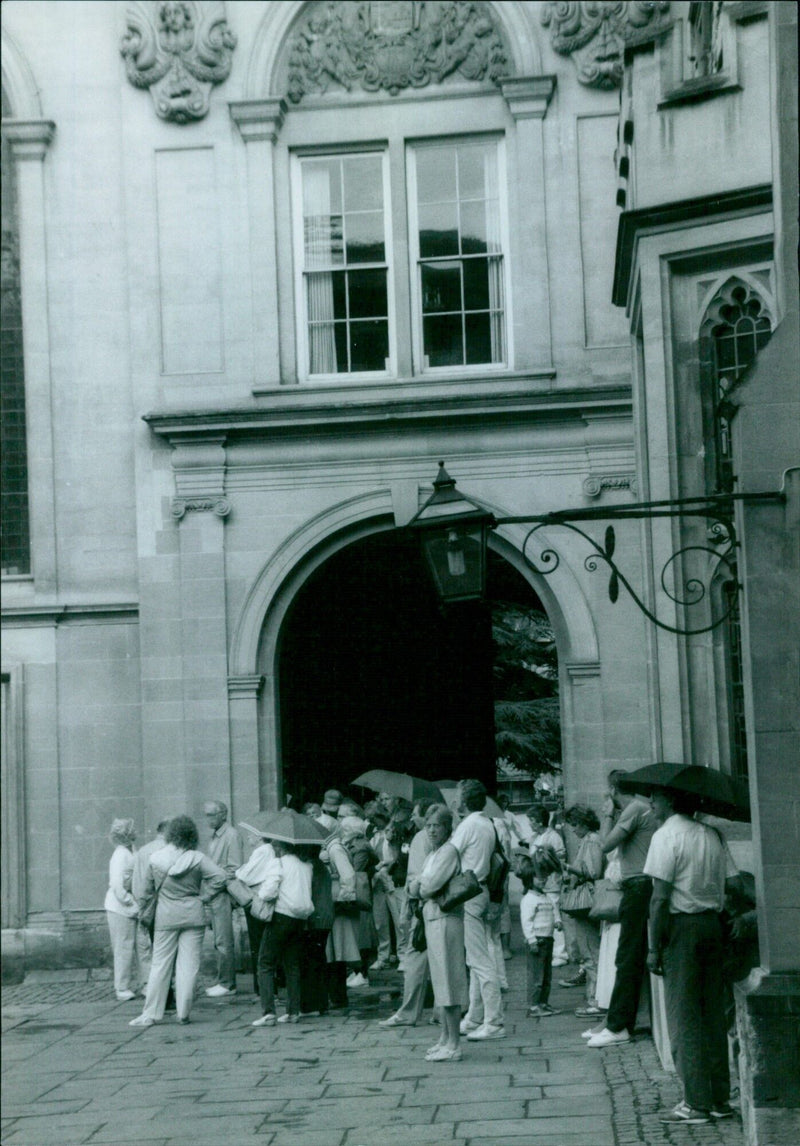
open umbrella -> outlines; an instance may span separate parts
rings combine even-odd
[[[438,786],[430,781],[404,773],[400,773],[381,769],[374,769],[360,775],[351,782],[355,785],[365,787],[377,792],[385,792],[392,796],[402,798],[412,804],[421,799],[432,799],[439,803],[445,802]]]
[[[701,766],[678,763],[659,762],[639,769],[621,777],[618,782],[621,791],[649,795],[656,789],[665,789],[691,796],[696,811],[727,819],[746,822],[750,820],[749,792],[746,785],[721,772]]]
[[[310,817],[287,808],[277,812],[260,812],[251,817],[251,823],[240,822],[240,826],[263,838],[273,839],[294,844],[322,845],[330,832]]]
[[[443,792],[445,804],[452,809],[457,810],[459,800],[459,796],[457,786],[457,781],[445,780],[441,780],[436,782]],[[486,802],[483,811],[491,818],[503,818],[504,814],[502,810],[493,798],[487,795]]]

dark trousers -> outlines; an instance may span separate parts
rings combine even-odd
[[[551,985],[553,948],[554,944],[553,937],[539,937],[537,943],[537,948],[534,952],[528,946],[526,964],[528,1005],[533,1006],[548,1003]]]
[[[275,970],[279,964],[283,966],[286,980],[288,1014],[300,1014],[300,961],[301,939],[304,928],[304,921],[275,912],[271,921],[265,925],[259,950],[258,969],[260,995],[263,1014],[275,1013]]]
[[[254,994],[259,994],[258,963],[261,940],[266,922],[251,915],[250,910],[246,906],[245,916],[251,954],[254,989]]]
[[[632,1034],[636,1021],[642,984],[645,971],[648,940],[648,917],[650,900],[652,892],[652,880],[646,877],[623,881],[620,911],[620,929],[616,960],[616,976],[607,1014],[606,1029],[616,1033],[626,1030]]]
[[[728,1102],[730,1085],[723,977],[721,973],[723,939],[720,918],[716,912],[703,912],[698,914],[677,913],[670,916],[670,936],[663,955],[665,994],[670,1041],[677,1072],[683,1084],[685,1101],[693,1108],[705,1110]]]
[[[344,962],[333,962],[327,964],[327,986],[330,1007],[343,1008],[348,1006],[348,995],[346,981],[348,974],[348,965]]]
[[[322,1014],[328,1011],[328,966],[326,958],[326,941],[329,933],[327,929],[308,929],[303,932],[301,938],[301,956],[300,1009],[302,1013],[318,1011]]]

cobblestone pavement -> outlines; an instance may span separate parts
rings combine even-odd
[[[107,972],[41,973],[3,991],[2,1146],[135,1146],[235,1146],[253,1141],[265,1146],[409,1146],[419,1143],[453,1146],[695,1146],[742,1146],[739,1119],[704,1126],[664,1128],[657,1115],[680,1098],[676,1079],[661,1069],[651,1040],[644,1036],[625,1046],[590,1052],[579,1037],[586,1024],[572,1014],[578,991],[556,988],[550,1001],[564,1013],[547,1019],[527,1020],[524,1005],[524,959],[519,953],[508,965],[507,1038],[501,1042],[465,1043],[462,1063],[428,1065],[422,1056],[438,1030],[428,1024],[382,1032],[376,1021],[392,1012],[388,992],[379,1001],[376,993],[351,992],[351,1012],[274,1028],[253,1028],[249,1023],[260,1013],[247,976],[239,976],[239,995],[220,1001],[198,998],[188,1027],[170,1019],[144,1031],[127,1026],[140,1006],[116,1002]]]

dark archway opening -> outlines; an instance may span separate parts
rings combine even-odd
[[[281,756],[284,800],[290,794],[295,808],[307,800],[319,800],[327,787],[347,790],[354,777],[371,768],[385,768],[435,779],[477,776],[495,791],[493,652],[490,606],[482,601],[441,608],[415,541],[394,530],[356,542],[331,557],[300,589],[286,618],[281,635],[278,666]],[[511,600],[538,609],[542,606],[524,578],[504,559],[490,552],[487,587],[489,599]]]

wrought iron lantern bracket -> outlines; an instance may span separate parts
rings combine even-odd
[[[552,574],[560,564],[559,554],[550,547],[543,549],[535,561],[527,552],[531,538],[544,527],[560,526],[582,537],[594,550],[583,560],[586,571],[595,572],[602,561],[610,571],[608,590],[612,604],[618,600],[621,584],[644,615],[657,627],[677,635],[690,636],[709,632],[723,624],[736,608],[739,588],[735,557],[737,543],[734,519],[734,502],[785,502],[785,493],[772,491],[759,493],[736,493],[626,504],[617,504],[596,508],[559,510],[540,515],[519,515],[496,518],[496,524],[533,524],[522,544],[522,555],[530,570],[545,576]],[[670,574],[686,555],[705,553],[715,558],[718,564],[726,566],[730,576],[725,583],[729,596],[727,607],[708,624],[692,628],[671,625],[657,617],[638,595],[615,561],[616,533],[612,524],[607,525],[602,546],[575,522],[634,520],[689,517],[704,518],[710,522],[707,532],[708,545],[688,545],[680,548],[668,558],[661,569],[660,582],[665,595],[679,606],[687,608],[699,605],[707,596],[708,586],[698,577],[689,577],[679,593],[670,588]]]

